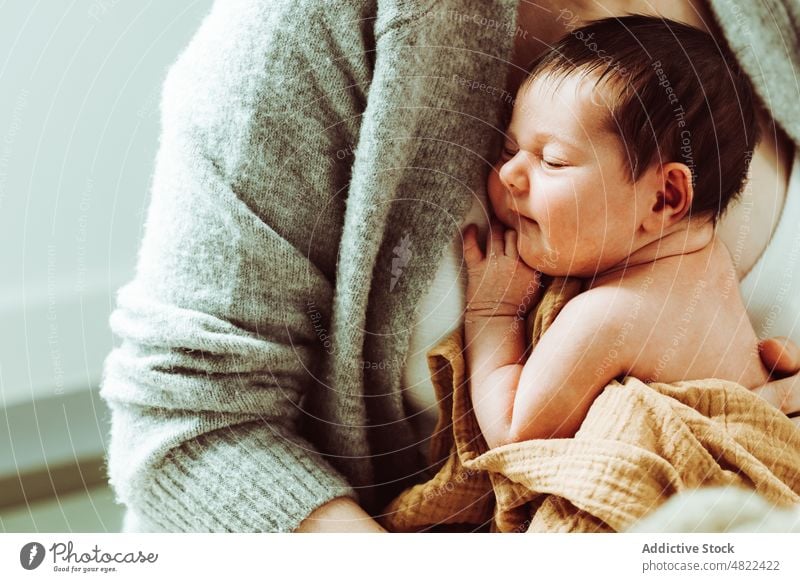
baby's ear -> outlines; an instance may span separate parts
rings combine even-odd
[[[678,162],[672,162],[661,165],[656,171],[657,175],[657,188],[652,205],[642,227],[652,232],[660,232],[664,229],[672,226],[684,218],[690,210],[693,199],[693,188],[691,171],[685,164]]]

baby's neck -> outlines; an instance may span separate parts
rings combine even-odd
[[[659,260],[666,258],[692,254],[708,248],[714,243],[714,227],[711,221],[706,222],[690,223],[640,247],[623,260],[597,274],[594,280],[609,278],[617,278],[623,276],[630,269],[650,265]]]

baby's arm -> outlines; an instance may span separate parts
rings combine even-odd
[[[576,297],[564,307],[548,330],[543,335],[521,370],[513,404],[512,421],[506,442],[515,442],[539,438],[566,438],[574,436],[584,419],[595,398],[612,379],[626,372],[628,357],[623,342],[616,341],[622,334],[623,316],[613,306],[613,299],[608,301],[608,291],[592,290]]]
[[[468,271],[467,296],[467,311],[465,315],[465,356],[473,406],[484,437],[491,446],[497,446],[498,440],[506,437],[510,427],[512,405],[521,367],[512,367],[523,360],[525,349],[525,316],[539,296],[539,273],[520,260],[516,252],[516,231],[510,230],[504,231],[499,223],[493,219],[487,239],[485,254],[478,244],[476,226],[471,224],[464,232],[464,256]]]
[[[574,435],[584,418],[594,398],[611,379],[627,371],[630,358],[621,346],[614,345],[621,332],[625,314],[614,290],[595,288],[576,297],[565,306],[540,340],[527,361],[523,361],[526,343],[524,317],[538,297],[539,274],[519,259],[515,251],[516,235],[512,230],[504,232],[498,223],[493,223],[485,255],[477,244],[476,229],[470,226],[464,233],[464,256],[468,267],[467,310],[465,317],[465,352],[473,409],[486,442],[492,448],[511,442],[536,438],[565,437]]]
[[[468,363],[472,401],[477,420],[486,441],[490,448],[513,442],[541,438],[565,438],[573,436],[583,421],[595,397],[612,379],[625,372],[627,355],[623,346],[613,347],[621,328],[621,321],[602,294],[589,292],[578,296],[568,303],[536,345],[527,361],[519,362],[524,348],[524,330],[509,334],[510,322],[508,317],[493,317],[487,323],[477,317],[469,318],[466,326]]]
[[[493,448],[507,442],[511,427],[513,404],[523,367],[520,363],[524,353],[524,322],[511,315],[490,315],[468,310],[465,319],[465,351],[472,404],[481,431],[489,447]]]

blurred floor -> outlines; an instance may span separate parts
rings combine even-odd
[[[64,393],[0,408],[0,532],[115,532],[121,528],[123,509],[115,504],[108,484],[108,475],[105,458],[110,412],[95,388]]]
[[[61,495],[57,498],[39,500],[27,506],[9,507],[0,510],[0,532],[9,533],[40,532],[62,532],[81,533],[104,532],[119,532],[121,528],[124,508],[114,502],[112,491],[108,486],[102,485],[89,489]]]

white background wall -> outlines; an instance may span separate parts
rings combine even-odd
[[[58,2],[10,0],[0,4],[0,274],[0,408],[98,387],[102,362],[113,344],[107,321],[118,287],[132,276],[145,211],[158,137],[160,88],[167,69],[191,37],[210,7],[211,1],[78,0]]]

